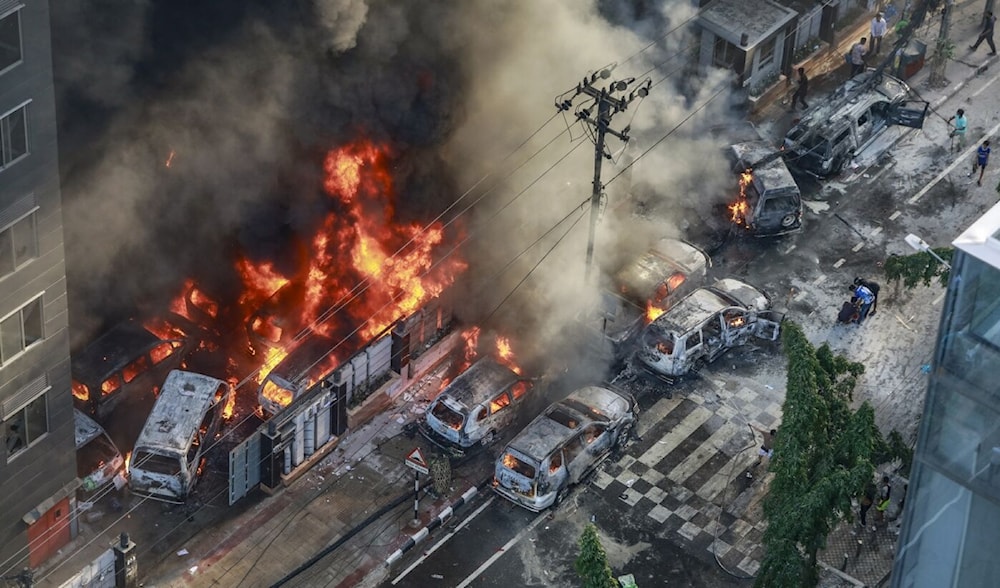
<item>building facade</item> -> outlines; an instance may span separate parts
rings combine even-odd
[[[0,0],[0,437],[4,441],[0,453],[0,577],[13,575],[28,567],[35,568],[75,536],[75,489],[77,484],[70,372],[66,283],[48,2],[44,0]]]
[[[1000,541],[1000,349],[1000,208],[997,204],[953,242],[955,252],[931,372],[903,516],[903,522],[892,575],[892,586],[903,588],[936,588],[944,586],[996,586],[1000,577],[1000,561],[993,552]]]

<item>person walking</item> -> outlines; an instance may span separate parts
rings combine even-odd
[[[983,177],[989,158],[991,151],[989,140],[985,140],[977,149],[976,159],[973,164],[972,170],[968,177],[971,178],[979,169],[979,177],[977,183],[978,186],[982,186]]]
[[[863,494],[859,500],[860,521],[862,529],[867,528],[867,514],[874,503],[876,495],[876,489],[874,484],[870,479],[865,488]]]
[[[751,428],[762,434],[762,443],[758,451],[758,459],[752,465],[750,469],[755,469],[760,466],[765,458],[769,460],[773,457],[774,449],[774,441],[777,433],[776,429],[767,430],[750,424]],[[754,475],[748,470],[745,477],[752,479]]]
[[[968,124],[964,109],[958,109],[955,115],[949,118],[947,122],[953,125],[949,136],[952,141],[951,147],[953,151],[958,152],[964,148],[965,140]]]
[[[867,53],[866,44],[867,39],[862,37],[859,42],[852,46],[850,53],[851,72],[850,77],[852,78],[859,73],[863,72],[865,68],[865,57]]]
[[[872,20],[870,24],[870,35],[871,35],[869,48],[872,55],[878,55],[880,51],[883,37],[884,37],[887,31],[887,22],[883,16],[882,12],[878,12]]]
[[[871,292],[873,296],[873,300],[870,311],[867,315],[871,316],[876,314],[880,288],[880,284],[874,281],[865,279],[860,277],[856,277],[853,282],[855,286],[863,286]]]
[[[992,11],[987,11],[983,24],[983,28],[974,44],[970,46],[970,50],[975,51],[984,39],[990,47],[991,51],[988,55],[993,56],[997,56],[996,46],[995,46],[993,37],[995,24],[997,19],[994,15]]]
[[[883,475],[881,484],[879,487],[878,501],[876,505],[876,522],[879,523],[884,524],[886,519],[886,512],[891,502],[890,498],[892,490],[889,477],[888,475]],[[872,526],[872,531],[876,531],[876,526]]]
[[[808,92],[808,83],[809,81],[804,67],[799,67],[797,71],[799,75],[798,85],[791,99],[791,111],[795,110],[797,101],[801,102],[803,108],[808,110],[808,105],[805,100]]]

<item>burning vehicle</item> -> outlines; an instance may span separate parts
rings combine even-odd
[[[119,450],[108,434],[97,422],[78,410],[74,408],[75,442],[77,457],[77,475],[81,482],[81,489],[88,494],[95,494],[113,482],[117,476],[122,476],[119,483],[124,484],[123,472],[125,461]]]
[[[522,377],[510,368],[489,357],[484,357],[473,364],[440,392],[428,407],[424,420],[420,423],[419,430],[424,437],[453,456],[461,456],[477,446],[490,446],[502,435],[514,426],[533,384],[531,380]]]
[[[728,278],[715,282],[712,286],[696,290],[647,326],[641,337],[640,346],[636,356],[641,366],[657,377],[668,381],[687,374],[713,361],[731,348],[742,345],[752,336],[772,341],[778,338],[782,316],[772,311],[770,299],[757,288],[736,279]]]
[[[183,503],[194,488],[203,467],[204,453],[215,438],[221,424],[226,407],[234,393],[232,385],[222,380],[186,371],[174,370],[168,375],[161,392],[136,442],[128,472],[128,485],[133,492],[166,502]]]
[[[747,229],[752,235],[760,237],[783,235],[801,230],[802,202],[799,188],[780,155],[776,155],[774,147],[763,140],[738,143],[730,146],[729,155],[739,179],[739,199],[728,207],[731,214],[730,220]]]
[[[865,155],[877,158],[876,140],[893,125],[921,129],[929,107],[927,101],[909,101],[910,90],[905,82],[881,71],[867,71],[845,82],[826,100],[810,109],[785,135],[784,146],[789,164],[818,177],[823,178],[836,175],[864,150],[873,149]],[[918,104],[916,108],[907,108],[907,104]]]
[[[496,463],[493,484],[495,491],[505,498],[523,507],[536,512],[561,503],[571,488],[597,467],[616,449],[622,449],[627,444],[638,417],[637,402],[629,394],[602,387],[588,386],[575,391],[566,398],[550,406],[507,444]]]
[[[602,308],[596,311],[588,311],[580,317],[580,322],[601,334],[602,338],[610,343],[616,357],[622,356],[628,344],[639,334],[646,323],[654,319],[701,284],[711,263],[709,256],[699,248],[685,241],[671,238],[663,238],[647,251],[621,268],[614,278],[614,292],[605,292]]]
[[[93,342],[72,359],[72,392],[76,406],[85,413],[95,416],[99,420],[106,419],[118,405],[125,401],[135,404],[151,405],[157,387],[171,370],[177,368],[193,350],[196,342],[189,338],[179,338],[162,339],[145,328],[129,320],[116,326]]]
[[[333,339],[311,332],[296,348],[282,359],[262,380],[258,390],[258,401],[266,416],[272,416],[278,413],[337,366],[337,358],[331,353],[337,345]]]

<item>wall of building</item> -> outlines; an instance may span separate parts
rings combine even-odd
[[[0,169],[0,218],[9,225],[13,211],[35,210],[37,256],[0,279],[0,321],[41,294],[43,338],[0,366],[0,453],[0,562],[16,556],[0,568],[0,575],[27,566],[28,527],[21,517],[47,501],[61,502],[76,476],[72,404],[70,392],[68,324],[60,190],[59,186],[54,95],[51,58],[48,1],[30,0],[19,9],[22,51],[22,61],[0,74],[0,115],[27,102],[28,155]],[[43,395],[47,416],[47,431],[13,456],[7,444],[15,444],[8,432],[28,392],[46,390]],[[0,0],[0,15],[21,4],[15,1]],[[60,517],[68,516],[63,506]]]

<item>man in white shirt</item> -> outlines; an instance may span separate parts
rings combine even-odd
[[[870,43],[869,47],[872,55],[877,55],[880,51],[882,40],[887,31],[887,23],[880,11],[872,20],[870,26]]]

